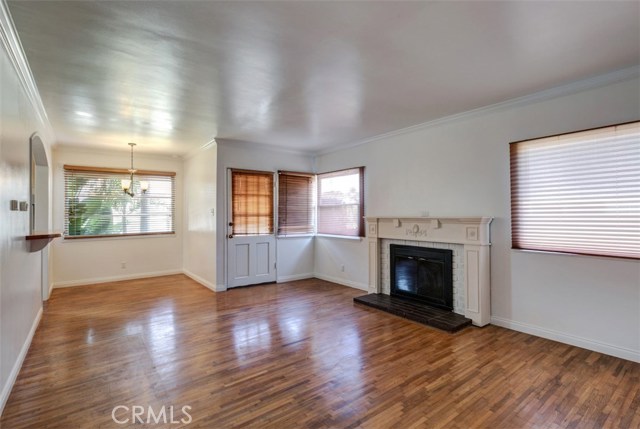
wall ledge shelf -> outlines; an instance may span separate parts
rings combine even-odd
[[[30,252],[36,252],[41,250],[49,244],[53,240],[62,236],[61,232],[35,232],[28,235],[25,238],[29,244],[29,248]]]

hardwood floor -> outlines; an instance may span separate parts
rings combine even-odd
[[[164,407],[168,424],[138,424],[134,427],[241,428],[584,428],[640,428],[640,364],[496,327],[468,328],[453,335],[352,303],[352,298],[364,292],[315,279],[237,289],[216,294],[181,275],[55,290],[45,309],[43,318],[0,421],[1,428],[118,428],[131,426],[133,405],[145,408],[141,419],[147,422],[149,405],[157,416]],[[171,424],[168,416],[172,405],[175,421],[188,423]],[[112,420],[112,410],[119,405],[114,417],[129,424],[118,424]]]

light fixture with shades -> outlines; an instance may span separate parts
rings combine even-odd
[[[128,195],[132,197],[134,196],[133,188],[134,182],[134,174],[137,170],[133,167],[133,149],[136,143],[128,143],[129,146],[131,146],[131,166],[129,170],[128,170],[130,175],[129,179],[122,179],[121,184],[123,191]],[[143,194],[147,191],[149,187],[149,183],[146,181],[140,181],[140,188]]]

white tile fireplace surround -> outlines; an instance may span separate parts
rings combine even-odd
[[[367,217],[367,234],[369,242],[369,293],[380,293],[389,294],[389,244],[396,243],[423,247],[446,248],[454,250],[454,311],[471,319],[476,326],[483,326],[490,323],[490,224],[493,218],[489,217],[458,218],[432,217],[405,218],[401,217]]]

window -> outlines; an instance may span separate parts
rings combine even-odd
[[[364,167],[355,168],[322,174],[318,175],[318,220],[317,233],[324,234],[363,237],[364,233]]]
[[[278,235],[283,236],[291,235],[310,234],[314,233],[314,174],[280,171],[278,174]]]
[[[514,249],[523,249],[609,256],[640,259],[640,121],[586,131],[514,143],[510,144],[511,174],[512,243]]]
[[[158,172],[138,170],[135,176],[134,192],[135,196],[131,197],[122,191],[121,180],[130,177],[127,170],[64,165],[65,189],[65,238],[72,238],[160,234],[174,234],[175,186],[175,172]],[[139,189],[141,179],[149,183],[149,190],[143,194]]]
[[[266,235],[273,234],[274,230],[273,217],[274,213],[273,202],[273,192],[274,182],[273,173],[269,172],[246,171],[242,170],[232,170],[232,235]]]

